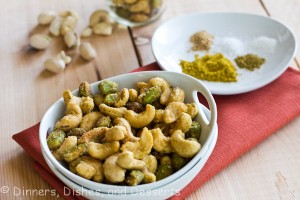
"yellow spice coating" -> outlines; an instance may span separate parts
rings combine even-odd
[[[236,82],[237,80],[237,76],[236,69],[230,60],[226,58],[223,54],[219,53],[215,53],[217,54],[210,55],[208,54],[202,57],[200,57],[197,55],[195,56],[195,60],[191,62],[183,60],[181,60],[180,64],[182,68],[182,72],[186,74],[190,75],[196,78],[209,81],[220,82]]]

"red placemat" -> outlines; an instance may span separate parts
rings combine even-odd
[[[300,96],[300,72],[289,67],[279,78],[266,86],[260,89],[250,92],[242,94],[226,96],[214,95],[218,109],[218,120],[219,134],[216,146],[212,154],[202,170],[192,181],[189,185],[182,190],[178,195],[171,197],[172,200],[183,199],[200,187],[204,183],[228,165],[282,127],[300,115],[300,106],[299,102]],[[36,125],[12,136],[13,138],[35,161],[33,164],[34,169],[61,195],[68,199],[83,199],[82,197],[72,194],[64,194],[63,187],[66,187],[59,179],[55,177],[43,159],[39,143],[38,134],[39,124]],[[157,64],[155,63],[137,69],[132,72],[152,70],[160,70]]]

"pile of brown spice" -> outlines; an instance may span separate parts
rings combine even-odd
[[[259,55],[253,54],[247,54],[245,55],[236,57],[235,60],[236,63],[239,68],[243,68],[248,70],[253,71],[256,69],[260,68],[265,62],[265,59],[258,56]]]
[[[196,51],[206,51],[210,50],[211,47],[213,43],[214,36],[209,33],[205,31],[199,31],[201,32],[197,32],[190,37],[190,41],[192,44],[191,50]]]

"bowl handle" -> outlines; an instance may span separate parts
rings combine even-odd
[[[216,124],[217,116],[217,107],[213,98],[212,94],[205,88],[201,85],[202,89],[201,91],[194,90],[193,93],[193,98],[196,105],[198,109],[198,113],[201,117],[200,116],[200,121],[202,126],[207,126],[204,128],[210,129],[212,130]],[[208,119],[204,112],[203,108],[205,108],[205,106],[200,103],[198,97],[198,92],[200,92],[205,98],[208,103],[210,112],[210,118]],[[200,86],[199,84],[198,87]]]

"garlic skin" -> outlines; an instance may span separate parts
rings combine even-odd
[[[56,15],[56,13],[51,11],[47,11],[49,12],[44,12],[39,14],[38,17],[38,24],[41,25],[48,25],[55,19]]]
[[[90,43],[82,43],[79,48],[80,56],[84,59],[88,61],[89,61],[93,60],[96,56],[96,52],[94,48],[92,47]]]
[[[52,40],[51,39],[48,35],[42,34],[35,34],[30,37],[29,42],[30,46],[36,49],[42,50],[47,48],[50,44]]]

